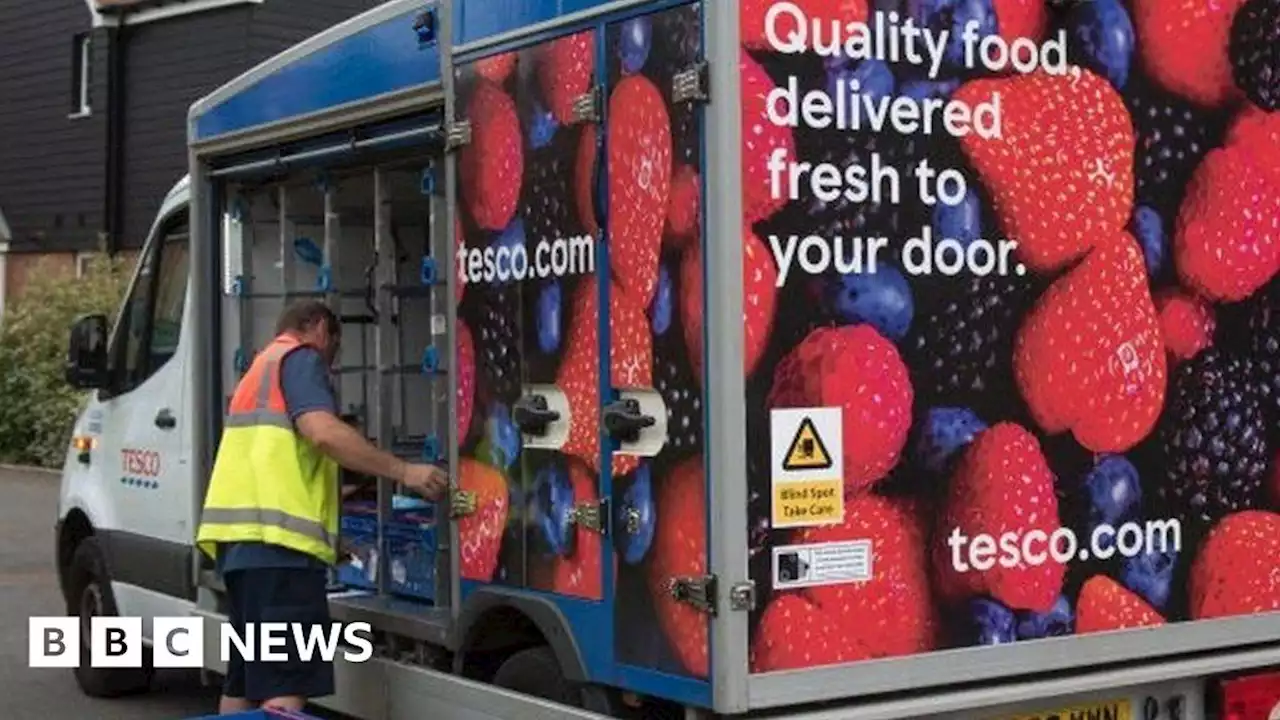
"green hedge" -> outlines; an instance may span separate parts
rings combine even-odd
[[[114,320],[130,275],[131,263],[95,256],[84,278],[77,280],[71,270],[42,260],[31,271],[22,293],[8,302],[0,328],[0,462],[61,468],[66,454],[75,417],[85,403],[85,395],[64,383],[64,368],[70,327],[80,315],[102,313]]]

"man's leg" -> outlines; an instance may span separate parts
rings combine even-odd
[[[219,714],[234,714],[254,709],[255,705],[245,698],[245,670],[242,658],[233,650],[228,666],[218,710]],[[224,578],[229,606],[228,622],[242,637],[245,629],[244,616],[244,590],[241,576],[243,572],[230,572]]]
[[[302,658],[293,639],[293,624],[301,625],[303,634],[309,638],[313,632],[327,637],[330,623],[327,594],[327,575],[323,569],[278,569],[260,571],[256,612],[259,616],[256,622],[288,623],[290,641],[286,647],[289,661],[270,663],[255,662],[247,665],[246,682],[246,697],[267,707],[299,711],[304,709],[310,699],[334,694],[333,664],[319,657],[318,643],[312,645],[313,655],[308,659]]]

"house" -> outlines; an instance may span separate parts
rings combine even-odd
[[[6,32],[0,47],[0,239],[0,318],[5,300],[20,292],[33,265],[43,257],[81,275],[94,252],[132,253],[142,245],[164,193],[186,172],[186,116],[191,103],[259,62],[324,29],[379,4],[383,0],[40,0],[0,0],[0,25]]]

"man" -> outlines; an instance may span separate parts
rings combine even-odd
[[[331,310],[318,301],[305,301],[287,308],[278,321],[277,337],[259,353],[236,389],[229,408],[206,499],[197,543],[216,563],[227,590],[230,622],[243,634],[245,625],[272,622],[328,625],[327,568],[337,560],[332,541],[340,527],[339,467],[370,476],[394,479],[432,500],[441,499],[448,485],[447,475],[436,466],[407,463],[373,446],[362,434],[340,419],[329,375],[339,353],[341,325]],[[334,693],[333,666],[319,659],[303,662],[290,642],[288,663],[245,662],[235,653],[230,661],[219,709],[224,715],[262,707],[301,710],[309,699]]]

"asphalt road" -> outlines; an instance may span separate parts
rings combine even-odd
[[[58,476],[0,469],[0,717],[12,720],[184,720],[216,712],[217,688],[202,688],[198,674],[184,671],[158,673],[152,692],[143,696],[107,701],[91,699],[80,693],[69,670],[28,668],[28,618],[33,615],[61,615],[66,607],[59,594],[53,560],[53,525],[56,515]]]

